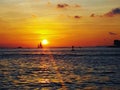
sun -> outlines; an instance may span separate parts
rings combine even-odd
[[[48,43],[48,40],[44,39],[43,41],[42,39],[42,44],[45,45],[49,44]]]

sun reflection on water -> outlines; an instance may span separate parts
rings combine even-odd
[[[28,89],[37,90],[102,90],[119,90],[119,86],[117,86],[119,83],[115,86],[112,84],[119,82],[116,80],[120,80],[117,78],[117,79],[113,76],[119,77],[119,74],[118,74],[114,71],[118,68],[114,65],[109,66],[101,65],[92,66],[92,64],[95,65],[94,63],[90,64],[91,62],[86,61],[86,59],[79,57],[76,59],[77,58],[72,56],[67,57],[66,55],[58,56],[53,55],[53,53],[49,51],[50,52],[46,52],[45,50],[44,54],[36,55],[30,55],[32,56],[24,55],[25,56],[22,55],[18,57],[12,57],[6,58],[6,57],[1,60],[0,61],[0,85],[1,85],[0,89],[11,90],[30,90]],[[97,61],[100,63],[101,63],[101,61]],[[90,59],[92,58],[90,57],[89,57]]]

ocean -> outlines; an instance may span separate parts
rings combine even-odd
[[[74,51],[71,51],[71,48],[60,48],[40,49],[0,49],[0,90],[120,90],[120,48],[108,48],[102,47],[104,48],[99,47],[101,48],[77,48],[76,47]]]

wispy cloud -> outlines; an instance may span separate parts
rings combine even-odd
[[[110,35],[117,35],[117,34],[113,32],[109,32]]]
[[[81,6],[77,4],[76,3],[75,7],[80,8]]]
[[[37,18],[37,15],[33,14],[32,13],[32,18]]]

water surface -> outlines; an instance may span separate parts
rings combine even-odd
[[[52,49],[48,49],[44,50],[38,49],[0,49],[0,90],[120,90],[120,48],[76,48],[75,51],[71,51],[71,49],[69,48],[54,48]]]

